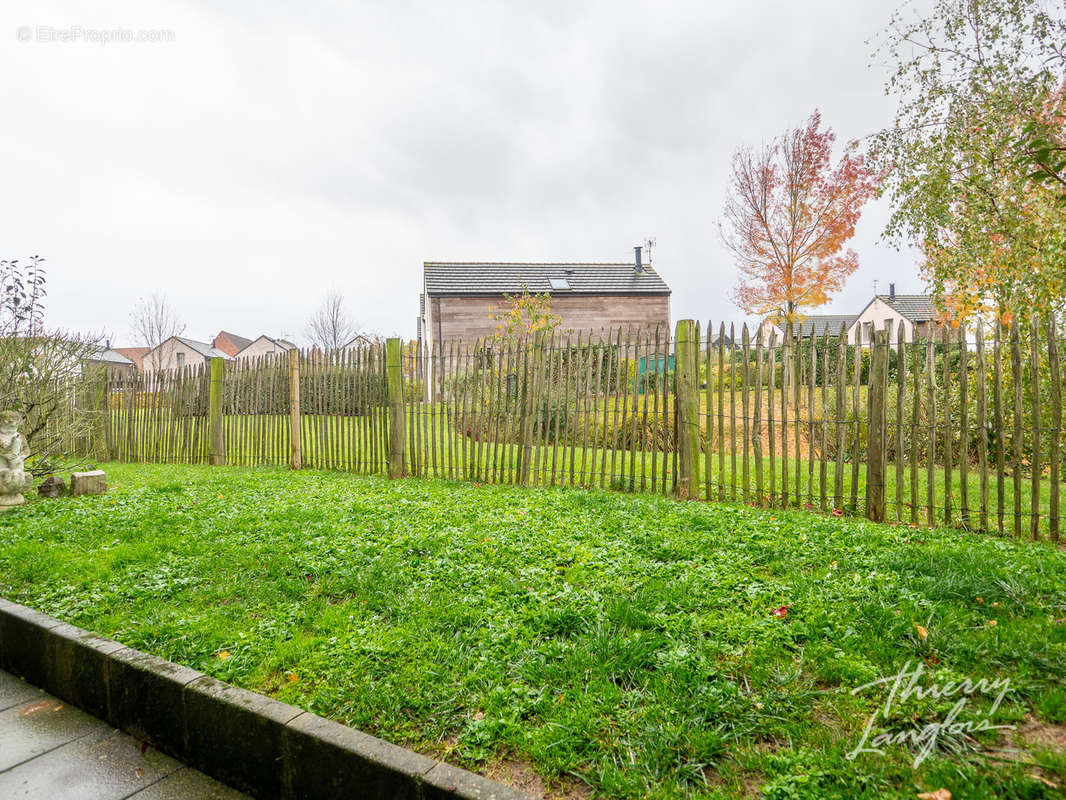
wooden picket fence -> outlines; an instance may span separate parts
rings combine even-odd
[[[964,331],[947,329],[912,343],[877,331],[872,346],[849,345],[842,330],[807,339],[760,340],[746,326],[712,329],[684,319],[675,329],[541,334],[447,345],[431,352],[397,339],[345,352],[301,351],[175,371],[111,377],[107,385],[99,430],[91,444],[102,459],[305,467],[534,486],[572,486],[642,492],[782,508],[796,507],[914,525],[945,525],[1059,540],[1063,464],[1062,381],[1055,326]]]

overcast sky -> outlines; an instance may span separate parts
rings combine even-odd
[[[743,320],[729,298],[737,273],[716,234],[731,154],[739,145],[755,145],[801,123],[817,107],[842,140],[867,136],[892,120],[894,101],[883,94],[884,73],[866,41],[883,29],[899,0],[755,0],[749,3],[540,0],[535,3],[416,3],[162,2],[60,3],[7,1],[0,10],[0,98],[4,112],[0,259],[42,254],[50,265],[48,322],[74,329],[106,329],[118,344],[131,344],[130,311],[138,297],[164,292],[188,325],[186,335],[207,340],[222,328],[253,338],[261,333],[302,338],[307,316],[331,287],[344,292],[352,315],[371,332],[413,335],[423,260],[624,261],[645,237],[657,237],[654,265],[673,289],[672,316]],[[870,205],[853,240],[862,266],[827,311],[857,311],[870,298],[875,278],[902,291],[922,290],[913,255],[880,242],[888,206]],[[170,41],[89,41],[116,27],[135,37],[144,29]]]

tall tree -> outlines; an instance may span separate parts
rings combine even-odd
[[[360,331],[360,327],[347,313],[343,294],[339,291],[333,290],[326,294],[318,308],[309,319],[305,333],[311,344],[325,350],[339,349],[350,342]]]
[[[154,293],[149,297],[139,299],[132,314],[133,331],[142,346],[154,349],[169,338],[182,335],[186,327],[185,323],[180,322],[178,315],[164,294]],[[149,356],[152,368],[159,369],[158,355]]]
[[[741,277],[734,294],[737,304],[748,314],[772,315],[782,322],[796,322],[802,309],[824,305],[858,267],[858,254],[844,247],[853,234],[863,206],[876,193],[877,179],[852,141],[837,162],[831,163],[835,135],[830,128],[821,129],[821,116],[816,110],[802,127],[791,130],[757,150],[743,148],[734,153],[728,194],[719,228],[724,244],[734,255]]]
[[[926,17],[898,11],[887,28],[880,52],[895,68],[886,88],[899,101],[894,125],[874,137],[873,156],[889,171],[885,189],[895,207],[886,234],[898,243],[917,244],[925,254],[923,269],[942,307],[956,318],[997,315],[1005,321],[1039,310],[1062,309],[1066,300],[1063,204],[1053,148],[1063,140],[1063,48],[1066,31],[1065,6],[1033,0],[938,0]]]

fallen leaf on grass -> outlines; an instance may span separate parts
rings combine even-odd
[[[952,796],[949,790],[943,788],[930,792],[919,793],[917,796],[917,800],[951,800]]]
[[[228,650],[223,650],[215,654],[219,661],[223,661],[229,659],[231,655]]]
[[[289,683],[293,683],[298,681],[298,676],[294,673],[287,673],[286,679]]]
[[[916,624],[915,627],[919,636],[923,639],[927,639],[928,635],[927,629],[921,625]]]
[[[783,605],[772,612],[774,617],[779,618],[784,618],[788,615],[789,606]]]

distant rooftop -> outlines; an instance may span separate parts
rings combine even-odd
[[[207,358],[216,357],[220,357],[226,359],[230,359],[229,355],[208,343],[193,340],[178,336],[173,338],[177,340],[200,353]]]
[[[603,295],[669,295],[671,290],[658,274],[646,264],[639,273],[632,262],[612,263],[519,263],[497,262],[425,262],[425,292],[430,296],[453,295],[495,295],[520,293],[524,287],[531,293]]]
[[[92,356],[90,360],[111,365],[133,366],[135,362],[120,352],[116,349],[106,348],[100,348],[98,352]]]
[[[923,294],[894,294],[894,300],[890,294],[877,294],[876,298],[887,304],[902,316],[912,322],[923,322],[936,319],[939,314],[934,304],[932,296]]]
[[[219,349],[224,349],[219,346],[219,340],[223,337],[227,337],[233,346],[233,353],[226,349],[225,352],[229,355],[233,355],[249,346],[254,340],[223,330],[213,339],[211,345]]]
[[[117,353],[129,359],[135,364],[138,370],[143,370],[143,358],[150,352],[151,348],[147,347],[117,347],[112,349]]]
[[[840,335],[841,327],[848,328],[856,321],[858,315],[804,315],[793,325],[797,335],[802,338],[813,336],[819,337],[824,335],[828,329],[829,336]],[[785,323],[774,323],[779,330],[784,330]]]

